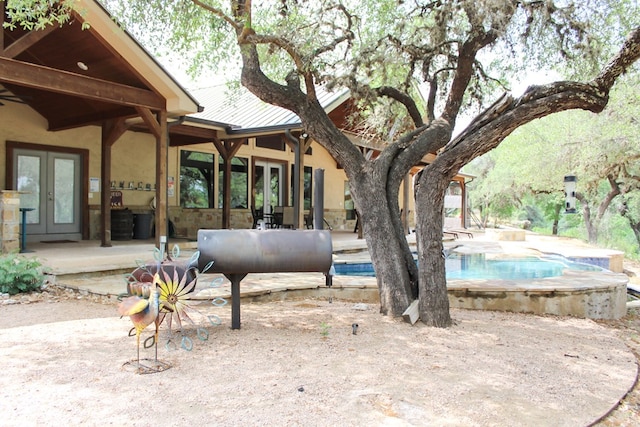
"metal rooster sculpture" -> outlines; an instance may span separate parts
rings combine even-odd
[[[169,368],[169,365],[159,361],[157,357],[157,349],[159,322],[158,316],[160,308],[159,296],[160,292],[157,287],[157,274],[152,284],[146,283],[134,283],[129,286],[129,297],[123,299],[118,306],[118,310],[121,316],[129,316],[134,325],[137,343],[137,373],[143,373],[158,372]],[[155,353],[154,366],[150,367],[140,364],[140,335],[151,323],[155,323],[155,332],[154,337]]]
[[[193,346],[193,341],[182,327],[182,320],[186,320],[193,325],[196,325],[188,312],[207,319],[212,326],[221,325],[220,317],[212,314],[206,316],[193,306],[199,304],[191,300],[191,295],[194,291],[199,274],[198,265],[199,252],[194,253],[186,263],[175,260],[179,255],[179,248],[175,246],[172,252],[173,258],[163,259],[164,248],[154,250],[155,264],[136,260],[138,267],[130,274],[125,275],[127,293],[119,295],[120,302],[118,306],[119,314],[129,316],[134,325],[128,334],[132,337],[135,330],[137,341],[137,373],[161,372],[172,366],[158,360],[158,334],[160,324],[167,318],[169,337],[165,346],[168,351],[179,348],[172,339],[171,323],[175,320],[181,332],[180,348],[190,351]],[[140,363],[140,335],[151,323],[155,323],[155,335],[147,338],[144,342],[144,348],[155,345],[155,357],[153,367],[145,366]],[[195,329],[197,338],[203,341],[208,340],[209,332],[204,328],[199,326]],[[214,297],[211,302],[216,307],[224,306],[227,302],[223,297]],[[221,285],[221,278],[216,278],[208,285],[213,288]],[[212,260],[203,268],[202,272],[206,271],[214,264]],[[135,360],[124,364],[133,365]]]

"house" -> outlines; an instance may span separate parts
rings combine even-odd
[[[0,176],[0,208],[2,253],[16,249],[20,217],[16,206],[25,208],[26,241],[47,241],[88,239],[101,241],[102,246],[111,246],[113,240],[130,238],[132,222],[141,229],[150,225],[141,219],[153,218],[155,237],[172,234],[193,239],[199,228],[249,228],[253,225],[252,208],[268,211],[278,206],[298,206],[293,223],[302,228],[304,212],[312,206],[315,170],[324,170],[324,219],[335,229],[353,230],[357,221],[345,173],[327,151],[306,136],[297,117],[291,112],[263,103],[246,91],[235,91],[220,85],[189,93],[136,41],[116,25],[100,4],[92,0],[81,0],[83,13],[70,25],[29,32],[21,29],[0,31],[0,160],[6,173]],[[349,106],[349,94],[322,92],[322,104],[336,123],[342,123]],[[404,212],[413,212],[409,176],[400,202]],[[361,149],[374,155],[380,148],[353,135],[349,136]],[[141,230],[139,238],[147,238],[151,230]],[[4,2],[0,3],[0,19],[4,19]],[[90,28],[82,30],[82,21],[90,22]],[[411,226],[411,215],[407,215],[406,226]],[[301,195],[297,204],[293,193]]]

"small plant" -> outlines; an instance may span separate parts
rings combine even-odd
[[[7,293],[11,295],[24,292],[29,292],[40,288],[44,281],[44,277],[41,264],[37,259],[23,257],[12,254],[0,257],[0,293]]]
[[[329,334],[329,329],[330,331],[331,326],[324,322],[322,322],[320,326],[321,328],[320,332],[323,337],[323,338],[327,338]]]

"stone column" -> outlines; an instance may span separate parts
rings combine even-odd
[[[18,191],[6,190],[0,190],[0,254],[17,253],[20,249],[20,195]]]

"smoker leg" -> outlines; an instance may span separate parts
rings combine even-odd
[[[232,304],[232,314],[231,318],[232,324],[231,329],[240,329],[241,325],[240,297],[240,282],[248,274],[244,273],[245,274],[224,274],[231,282]]]

